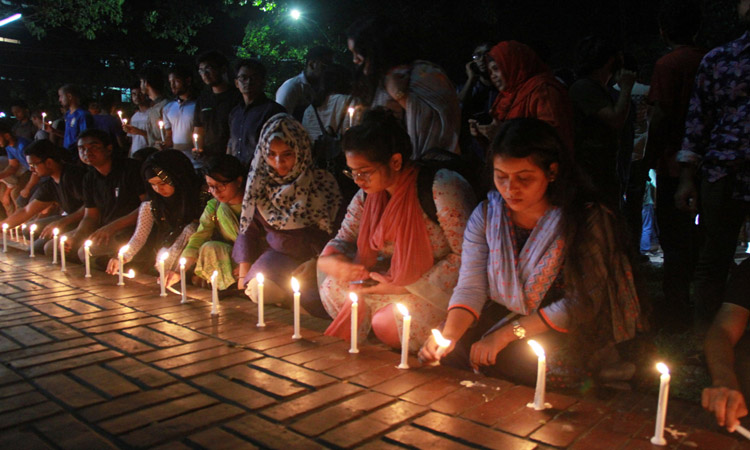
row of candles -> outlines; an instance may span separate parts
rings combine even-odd
[[[669,387],[671,376],[667,366],[660,362],[655,366],[661,375],[654,435],[650,441],[655,445],[665,446],[667,442],[664,437]],[[536,388],[533,402],[528,403],[527,407],[542,411],[552,406],[545,402],[546,382],[546,353],[539,343],[532,339],[527,341],[537,356],[538,363]],[[181,289],[180,293],[166,286],[165,263],[169,256],[169,252],[163,251],[158,256],[158,266],[161,297],[167,297],[167,289],[181,296],[181,302],[186,304],[185,258],[179,258],[180,278]],[[402,316],[401,357],[398,369],[409,369],[408,356],[411,322],[411,316],[408,310],[403,304],[399,303],[396,308]],[[352,292],[348,294],[351,302],[351,329],[349,353],[358,354],[358,296]],[[291,283],[293,294],[293,340],[301,339],[300,328],[300,282],[292,276]],[[264,275],[259,272],[256,276],[257,286],[257,307],[258,321],[256,326],[261,328],[266,326],[264,319]],[[124,245],[118,252],[119,270],[117,286],[124,286],[124,277],[132,278],[136,275],[132,269],[127,273],[124,272],[124,256],[130,246]],[[436,354],[438,360],[450,345],[451,341],[443,337],[439,330],[433,328],[432,333],[438,347]],[[216,281],[219,272],[214,271],[210,278],[212,289],[212,300],[211,315],[218,315],[218,291]],[[91,277],[90,261],[92,241],[88,240],[84,243],[85,263],[85,277]],[[23,239],[24,245],[26,240],[23,232],[26,228],[26,224],[10,229],[10,237],[19,242]],[[66,272],[65,253],[64,248],[67,237],[62,235],[59,240],[61,271]],[[56,227],[53,231],[53,264],[57,264],[57,255],[59,231]],[[30,239],[30,257],[34,257],[34,236],[37,226],[33,224],[29,227]],[[4,222],[2,226],[3,240],[3,253],[7,252],[7,235],[10,227]],[[750,440],[750,431],[740,425],[736,427],[736,431]]]

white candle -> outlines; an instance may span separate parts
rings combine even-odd
[[[128,272],[124,274],[124,277],[131,279],[135,278],[135,273],[134,269],[129,269],[129,271]]]
[[[42,121],[44,125],[46,122],[46,116],[47,116],[46,112],[42,112],[41,115]]]
[[[67,236],[61,236],[60,239],[60,248],[61,266],[61,270],[62,272],[66,272],[66,262],[65,247],[65,243],[67,240]]]
[[[186,294],[186,277],[185,272],[186,258],[179,258],[180,272],[181,294],[181,303],[187,303]]]
[[[438,345],[438,348],[436,352],[436,356],[438,361],[442,356],[451,343],[451,340],[444,338],[439,330],[436,329],[432,329],[431,332],[435,340]]]
[[[37,228],[37,224],[32,224],[30,227],[30,247],[29,245],[30,251],[30,257],[33,258],[35,257],[34,248],[34,243],[35,241],[34,234]]]
[[[128,121],[128,120],[129,119],[126,118],[122,119],[122,121],[123,125],[127,125]]]
[[[124,284],[123,275],[124,277],[124,255],[129,249],[129,245],[125,244],[127,245],[122,246],[118,252],[119,269],[118,276],[118,281],[117,286],[123,286]]]
[[[411,317],[407,308],[403,304],[399,303],[396,306],[399,311],[403,316],[403,322],[401,344],[401,359],[400,363],[396,368],[403,369],[409,369],[408,360],[408,354],[409,340]]]
[[[198,135],[197,133],[193,133],[192,138],[193,136],[193,144],[195,149],[198,149]]]
[[[351,324],[351,345],[349,353],[359,353],[358,346],[358,296],[352,292],[348,295],[351,301],[351,314],[350,318]]]
[[[212,302],[211,315],[218,315],[218,289],[216,283],[216,279],[218,275],[218,271],[214,271],[211,276],[210,280],[212,287]]]
[[[266,325],[264,321],[264,275],[260,272],[256,275],[257,287],[258,315],[258,321],[256,325],[258,327],[265,327]]]
[[[298,281],[295,277],[292,277],[291,282],[292,288],[294,292],[293,314],[294,326],[294,333],[291,339],[301,339],[300,328],[300,285]]]
[[[528,343],[536,354],[538,358],[538,365],[536,389],[533,403],[528,403],[527,406],[536,410],[543,410],[551,407],[551,405],[545,402],[546,380],[546,358],[545,351],[539,343],[532,339],[528,341]]]
[[[352,127],[353,125],[353,117],[355,112],[355,108],[353,107],[349,107],[348,109],[349,123],[349,127]]]
[[[2,225],[3,241],[3,252],[7,254],[7,232],[9,227],[7,223],[3,223]]]
[[[669,372],[669,368],[663,363],[659,362],[656,366],[657,370],[661,373],[660,380],[660,388],[659,393],[654,435],[651,440],[651,443],[655,445],[664,446],[668,444],[664,436],[664,431],[667,408],[669,385],[671,377]]]
[[[123,121],[123,112],[120,110],[118,110],[117,113],[118,116],[121,121],[121,122],[125,123]]]
[[[19,237],[19,230],[20,225],[18,225],[12,229],[15,233],[15,241],[18,242],[19,242],[20,238]]]
[[[23,243],[23,245],[27,245],[27,242],[25,236],[25,231],[27,227],[27,226],[25,223],[21,225],[21,235]]]
[[[162,142],[166,141],[165,140],[164,125],[164,123],[161,119],[160,121],[159,119],[158,124],[160,130],[160,134]]]
[[[737,425],[734,431],[738,433],[747,439],[750,439],[750,431],[741,425]]]
[[[58,243],[59,229],[54,227],[53,232],[53,258],[52,262],[53,264],[57,264],[58,247]]]
[[[90,266],[90,255],[91,257],[90,249],[93,244],[94,243],[90,240],[86,240],[84,244],[85,262],[85,275],[86,279],[91,277]]]
[[[169,254],[166,250],[160,253],[158,260],[158,266],[160,281],[160,297],[166,297],[167,295],[166,291],[165,268],[165,262],[167,258],[168,260]]]

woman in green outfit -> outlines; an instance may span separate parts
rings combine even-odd
[[[233,245],[238,235],[245,180],[247,171],[236,157],[229,155],[220,155],[210,163],[205,171],[205,178],[208,189],[213,197],[207,204],[201,216],[198,229],[191,237],[181,256],[186,259],[186,270],[195,265],[194,274],[202,280],[208,281],[214,271],[218,271],[217,282],[218,289],[223,290],[236,284],[238,270],[231,257]],[[180,281],[180,274],[172,271],[167,274],[167,285],[171,285]]]

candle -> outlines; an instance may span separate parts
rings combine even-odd
[[[258,315],[258,321],[256,325],[258,327],[265,327],[264,316],[264,275],[260,272],[256,275],[257,287]]]
[[[128,120],[129,119],[126,118],[122,119],[122,121],[123,125],[127,125],[128,124]]]
[[[129,269],[129,271],[128,272],[124,274],[124,277],[131,279],[135,278],[135,273],[134,269]]]
[[[551,407],[551,405],[545,402],[546,380],[546,358],[545,351],[539,343],[532,339],[528,341],[528,343],[536,354],[538,358],[538,365],[536,389],[533,403],[528,403],[527,407],[537,410],[543,410]]]
[[[193,144],[195,149],[197,150],[198,148],[198,135],[197,133],[193,133],[192,138],[193,136]]]
[[[30,227],[30,247],[29,245],[30,251],[30,257],[33,258],[35,257],[34,248],[34,240],[35,242],[34,234],[37,228],[37,224],[32,224]]]
[[[58,243],[59,229],[54,227],[53,232],[53,258],[52,263],[57,265],[57,261],[58,249],[57,247]]]
[[[359,353],[358,346],[358,296],[352,292],[348,295],[351,301],[351,315],[350,319],[351,323],[351,345],[349,353]]]
[[[2,225],[3,241],[3,253],[7,253],[7,232],[9,227],[7,223],[3,223]]]
[[[123,112],[120,110],[118,110],[117,113],[118,116],[122,123],[123,122],[124,124],[123,119],[124,121],[123,116]]]
[[[60,248],[61,266],[61,270],[62,272],[66,272],[66,262],[65,247],[65,243],[67,240],[67,236],[61,236],[60,239]]]
[[[408,356],[409,338],[411,318],[409,314],[408,310],[403,304],[399,303],[396,306],[399,311],[403,316],[403,322],[401,344],[401,359],[400,363],[396,368],[403,369],[409,369],[408,360]]]
[[[181,293],[181,303],[187,303],[186,294],[186,277],[185,272],[186,258],[179,258],[180,271]]]
[[[352,127],[353,125],[353,116],[355,112],[355,108],[353,107],[349,107],[348,109],[349,123],[349,127]]]
[[[294,292],[293,314],[294,324],[294,333],[292,339],[301,339],[300,330],[300,285],[298,281],[295,277],[292,277],[291,282],[292,288]]]
[[[735,431],[747,439],[750,439],[750,431],[741,425],[737,425],[735,428]]]
[[[212,302],[211,315],[218,315],[218,291],[216,283],[216,279],[218,275],[218,271],[214,271],[211,276],[210,280],[212,287]]]
[[[664,431],[667,407],[669,387],[670,377],[669,369],[665,364],[660,362],[656,366],[657,370],[661,373],[660,380],[660,386],[654,435],[651,440],[651,444],[662,446],[664,446],[668,443],[664,437]]]
[[[167,258],[168,260],[169,254],[166,250],[160,253],[158,260],[158,266],[160,281],[160,297],[166,297],[167,295],[166,291],[165,268],[165,262]]]
[[[160,121],[159,119],[158,124],[160,130],[160,134],[162,142],[166,141],[165,140],[164,127],[164,123],[161,119]]]
[[[124,286],[123,274],[124,276],[124,255],[129,249],[129,245],[125,244],[127,245],[122,246],[118,252],[119,269],[118,276],[118,281],[117,286]]]
[[[15,231],[15,240],[17,243],[20,239],[19,238],[19,232],[18,227],[19,229],[20,225],[18,225],[11,230]]]
[[[41,116],[43,124],[47,123],[46,122],[46,116],[47,116],[46,112],[41,112]]]
[[[91,277],[90,266],[90,255],[91,257],[90,249],[93,243],[91,240],[86,240],[84,244],[85,264],[85,275],[86,279]]]
[[[23,245],[26,245],[27,243],[25,236],[25,231],[27,227],[27,226],[25,223],[21,225],[21,236],[23,241]]]

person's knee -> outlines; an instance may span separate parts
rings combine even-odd
[[[400,348],[401,344],[399,337],[398,327],[394,312],[394,305],[391,304],[376,311],[372,316],[372,329],[376,336],[380,341],[393,348]]]

